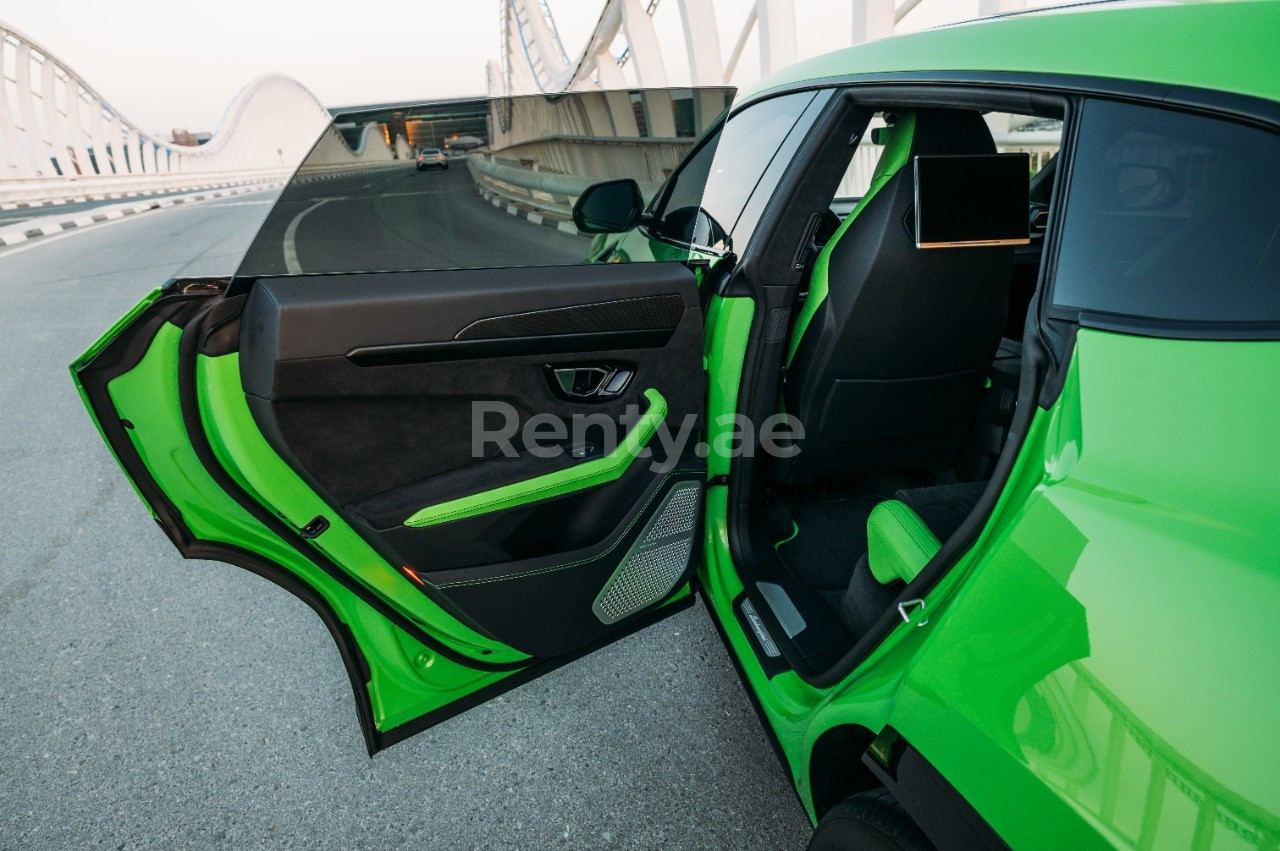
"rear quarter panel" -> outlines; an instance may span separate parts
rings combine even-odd
[[[1080,330],[1064,391],[1023,450],[1032,453],[963,585],[935,619],[907,675],[890,720],[1015,848],[1088,847],[1275,848],[1280,834],[1280,723],[1280,645],[1274,634],[1280,602],[1280,343],[1162,340]]]

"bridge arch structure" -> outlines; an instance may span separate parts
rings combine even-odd
[[[796,0],[752,0],[721,5],[709,0],[604,0],[598,21],[580,52],[567,52],[554,19],[550,0],[500,0],[499,57],[488,64],[486,73],[490,96],[512,96],[588,89],[661,88],[673,85],[718,86],[733,84],[741,63],[755,45],[759,77],[825,50],[812,48],[806,29],[798,26]],[[848,28],[848,38],[837,46],[849,46],[918,27],[919,20],[934,24],[1019,11],[1031,6],[1045,5],[1045,0],[845,0],[849,13],[832,16]],[[654,19],[659,10],[666,14],[673,5],[677,8],[683,39],[659,38]],[[680,80],[671,79],[673,66],[681,66]],[[721,47],[732,43],[727,54]]]
[[[0,203],[11,205],[272,181],[286,176],[305,156],[330,121],[330,113],[302,83],[281,74],[265,74],[249,82],[235,95],[207,144],[182,146],[147,133],[126,117],[66,62],[10,25],[0,22]],[[333,161],[388,158],[392,155],[375,144],[343,150],[339,136],[332,154]]]
[[[676,143],[671,105],[649,93],[641,98],[635,90],[744,85],[805,58],[835,49],[926,27],[1049,5],[1053,0],[832,0],[821,8],[829,29],[847,27],[847,35],[822,33],[824,44],[816,41],[812,19],[816,9],[793,0],[602,0],[599,17],[579,52],[568,51],[552,14],[552,0],[499,0],[499,53],[485,68],[490,96],[500,101],[525,96],[604,90],[610,93],[605,104],[618,137],[617,144],[653,148]],[[1058,149],[1058,135],[1053,132],[1036,133],[1031,118],[1009,116],[989,119],[1000,149],[1026,151],[1040,164]],[[530,185],[548,182],[547,172],[585,170],[563,167],[565,145],[553,140],[522,144],[519,160],[536,173],[523,176]],[[517,182],[502,163],[511,159],[499,134],[472,164],[483,183],[491,171],[505,169],[506,179],[484,183],[494,194],[522,204],[530,201],[505,188]],[[840,189],[840,194],[858,198],[869,184],[880,152],[869,134],[863,138]],[[642,112],[646,120],[641,131],[634,116]]]

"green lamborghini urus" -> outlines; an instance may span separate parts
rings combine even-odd
[[[1280,505],[1280,2],[1092,5],[1007,16],[876,41],[799,64],[739,94],[724,88],[576,92],[489,100],[485,143],[422,188],[413,157],[367,161],[341,135],[373,123],[390,140],[413,124],[416,106],[341,114],[282,191],[233,277],[172,280],[152,292],[70,366],[90,415],[152,516],[184,556],[240,565],[305,600],[328,626],[349,672],[360,726],[371,754],[700,601],[717,627],[815,830],[811,848],[1278,848],[1280,837]]]

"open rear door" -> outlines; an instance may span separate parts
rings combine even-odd
[[[338,116],[284,191],[232,279],[177,280],[154,292],[71,366],[91,414],[144,501],[184,556],[227,561],[253,570],[305,599],[328,623],[350,672],[371,753],[689,604],[688,580],[700,541],[705,466],[694,451],[705,398],[699,289],[689,248],[641,230],[592,236],[579,233],[567,212],[587,184],[626,175],[649,197],[728,101],[729,92],[685,90],[508,99],[482,105],[486,147],[451,159],[449,169],[416,169],[415,148],[444,147],[431,105]]]

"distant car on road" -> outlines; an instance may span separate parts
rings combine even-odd
[[[448,160],[444,153],[438,148],[426,148],[419,151],[416,157],[416,167],[419,172],[428,168],[437,167],[448,170]]]

